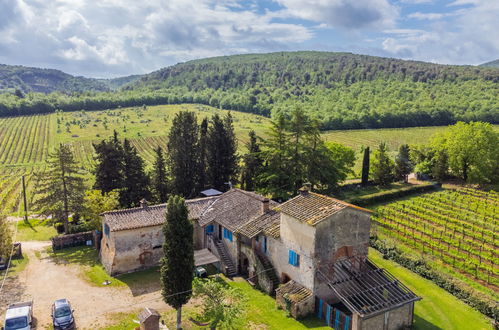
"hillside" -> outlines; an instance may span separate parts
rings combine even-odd
[[[0,116],[7,116],[50,112],[60,109],[64,111],[109,109],[117,107],[166,104],[196,103],[268,116],[285,113],[296,107],[303,108],[320,121],[323,129],[353,129],[448,125],[460,121],[484,121],[499,124],[499,69],[473,66],[454,66],[344,53],[310,52],[282,52],[278,53],[224,56],[186,62],[162,69],[141,77],[135,83],[126,77],[114,82],[126,84],[119,92],[89,93],[77,95],[48,95],[33,93],[27,100],[11,94],[0,95]],[[108,88],[117,87],[111,82],[106,82]]]
[[[0,92],[14,92],[19,89],[22,93],[36,92],[45,93],[49,93],[57,91],[66,93],[90,91],[109,91],[110,89],[107,84],[95,79],[80,77],[76,77],[58,70],[37,68],[20,66],[13,66],[0,64]]]
[[[479,66],[484,67],[490,67],[499,68],[499,59],[485,63],[484,63]]]

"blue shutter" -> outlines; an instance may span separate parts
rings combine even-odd
[[[349,316],[345,316],[345,323],[344,330],[348,330],[349,328],[349,323],[350,319]]]
[[[206,233],[213,233],[214,231],[214,226],[212,223],[210,226],[209,224],[206,228]]]
[[[294,252],[293,250],[289,250],[288,261],[289,264],[293,265],[293,256]]]
[[[230,240],[232,243],[233,239],[233,233],[232,232],[228,230],[229,241]]]
[[[327,305],[327,318],[326,316],[327,325],[330,326],[331,324],[331,307],[328,303]]]
[[[299,265],[299,259],[300,255],[296,253],[295,254],[295,263],[294,265],[298,267]]]

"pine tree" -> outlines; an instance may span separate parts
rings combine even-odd
[[[120,195],[119,199],[122,207],[130,207],[137,206],[141,199],[150,199],[151,196],[149,188],[150,180],[145,172],[143,159],[139,156],[135,147],[125,138],[123,145],[123,158],[124,162],[123,181],[123,187],[120,191]]]
[[[80,174],[80,170],[69,146],[60,144],[50,156],[48,162],[48,169],[44,172],[38,175],[38,183],[36,191],[36,195],[43,196],[35,202],[42,214],[51,216],[55,219],[63,222],[65,234],[69,232],[69,215],[73,213],[77,214],[81,211],[83,203],[85,187],[83,178]]]
[[[165,240],[163,247],[164,256],[161,260],[161,274],[162,292],[163,300],[172,307],[177,310],[177,329],[181,329],[181,314],[182,306],[187,303],[191,296],[194,262],[193,235],[193,227],[192,223],[188,218],[188,211],[184,199],[179,196],[170,196],[167,205],[166,220],[163,226],[163,232]]]
[[[372,164],[371,169],[371,175],[374,183],[381,185],[387,185],[393,181],[394,177],[393,173],[394,169],[394,162],[389,157],[387,152],[387,148],[385,143],[380,143],[378,149],[374,152]]]
[[[396,158],[395,163],[395,177],[400,180],[403,180],[406,184],[408,180],[408,175],[412,172],[413,166],[410,160],[410,152],[409,145],[403,143],[399,148],[399,152]]]
[[[363,158],[362,169],[361,184],[362,186],[366,186],[368,184],[369,178],[370,157],[370,150],[369,146],[364,148]]]
[[[199,133],[199,164],[198,162],[199,168],[198,173],[199,177],[198,182],[198,191],[201,191],[207,188],[207,146],[208,142],[207,138],[208,130],[208,119],[204,118],[201,123]]]
[[[252,191],[256,189],[257,183],[257,179],[262,171],[263,163],[260,147],[257,141],[257,138],[255,133],[252,129],[249,133],[249,141],[246,146],[249,152],[243,156],[243,165],[241,173],[241,185],[244,190]]]
[[[171,188],[172,192],[187,198],[195,197],[198,193],[199,181],[199,150],[198,131],[199,129],[196,116],[193,112],[181,111],[175,115],[172,123],[172,127],[169,133],[168,142],[168,162],[171,173],[172,180]]]
[[[211,124],[208,129],[207,140],[207,176],[210,186],[215,189],[225,191],[228,183],[234,181],[237,168],[237,158],[236,151],[237,145],[233,128],[232,117],[229,113],[223,120],[217,113],[212,117]]]
[[[289,120],[288,129],[290,133],[291,150],[290,151],[290,160],[293,165],[288,169],[289,177],[293,184],[292,190],[294,191],[298,190],[302,185],[304,181],[305,169],[305,161],[303,159],[306,147],[304,140],[305,136],[311,137],[310,141],[312,141],[312,148],[317,148],[316,141],[314,136],[318,131],[315,126],[311,124],[309,118],[301,108],[295,108],[291,114],[291,119]]]
[[[160,203],[166,203],[167,199],[168,191],[168,186],[167,179],[168,181],[166,170],[166,163],[164,157],[162,148],[158,146],[155,150],[156,156],[155,154],[155,159],[153,167],[153,175],[152,177],[154,194],[155,196],[155,200]]]
[[[103,140],[98,144],[93,145],[96,152],[97,165],[95,171],[96,181],[95,179],[94,189],[100,190],[104,193],[107,193],[113,190],[122,188],[123,182],[124,161],[123,156],[123,147],[118,138],[117,132],[115,130],[114,133],[113,138],[108,141]]]

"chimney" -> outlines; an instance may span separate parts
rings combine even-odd
[[[264,214],[268,212],[269,210],[269,200],[268,198],[264,198],[261,202],[261,210],[262,212],[260,213]]]
[[[149,205],[148,204],[147,200],[143,198],[143,199],[140,200],[140,207],[145,208]]]
[[[304,185],[299,190],[300,195],[305,196],[309,195],[308,194],[311,190],[311,184],[309,183],[304,183]]]

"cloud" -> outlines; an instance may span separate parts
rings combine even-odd
[[[382,49],[393,56],[451,64],[479,64],[497,58],[499,53],[499,21],[496,16],[499,11],[499,1],[475,0],[473,6],[464,10],[455,11],[444,20],[427,25],[425,29],[416,33],[395,35],[383,38]]]
[[[275,0],[286,9],[285,10],[290,16],[327,24],[332,27],[348,29],[380,28],[394,26],[398,15],[398,8],[392,5],[386,0],[358,0],[354,1],[334,0]]]
[[[408,15],[406,16],[409,18],[421,20],[438,20],[448,16],[448,14],[440,13],[427,13],[415,12]]]
[[[248,6],[245,2],[232,0],[199,0],[194,2],[179,0],[98,0],[53,0],[49,1],[31,0],[14,0],[0,3],[0,56],[0,63],[6,63],[59,68],[70,73],[94,76],[119,75],[150,72],[164,66],[200,57],[252,52],[260,52],[287,49],[314,37],[313,29],[297,23],[277,22],[271,13],[261,12],[252,4]],[[13,20],[19,21],[14,27]]]

